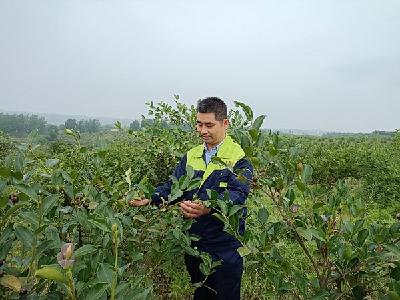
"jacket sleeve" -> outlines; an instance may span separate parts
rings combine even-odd
[[[170,179],[164,183],[156,188],[155,191],[151,197],[152,203],[153,204],[157,205],[161,205],[163,201],[167,201],[169,195],[171,191],[172,184],[172,180]],[[186,154],[185,154],[180,161],[171,175],[178,179],[182,176],[186,174],[186,164],[187,158]]]
[[[235,174],[232,173],[227,183],[227,190],[229,194],[229,197],[233,204],[240,205],[244,205],[245,201],[248,196],[250,189],[250,184],[252,180],[253,174],[253,167],[250,162],[246,159],[242,157],[235,165],[233,169]]]

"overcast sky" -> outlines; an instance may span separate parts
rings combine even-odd
[[[203,96],[219,96],[230,105],[236,100],[247,102],[257,114],[267,114],[266,128],[288,128],[362,132],[400,128],[400,0],[334,0],[218,1],[168,1],[32,0],[0,0],[0,110],[73,114],[127,118],[137,118],[146,112],[145,101],[172,101],[174,94],[179,94],[183,102],[191,104]]]

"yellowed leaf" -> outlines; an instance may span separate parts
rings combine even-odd
[[[22,286],[21,282],[19,278],[12,275],[4,275],[1,279],[0,284],[17,292],[19,292],[20,291]]]

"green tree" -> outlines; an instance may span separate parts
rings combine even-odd
[[[136,131],[138,131],[140,128],[140,124],[138,120],[133,120],[130,124],[129,126],[131,130]]]
[[[57,140],[58,136],[58,126],[54,125],[49,125],[47,128],[48,135],[47,139],[50,141],[54,141]]]
[[[45,132],[46,126],[46,122],[44,118],[36,115],[28,115],[18,114],[20,115],[12,114],[6,114],[0,113],[0,130],[13,136],[19,137],[28,135],[31,131],[36,130],[41,134]]]
[[[68,129],[75,130],[77,127],[77,123],[76,119],[69,119],[65,121],[65,128]]]

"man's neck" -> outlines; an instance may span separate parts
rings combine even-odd
[[[212,144],[208,144],[206,143],[207,150],[210,150],[218,146],[222,143],[225,138],[224,136],[224,139],[220,141],[217,143]]]
[[[208,144],[206,144],[207,150],[210,150],[216,147],[218,144],[212,144],[214,145]]]

